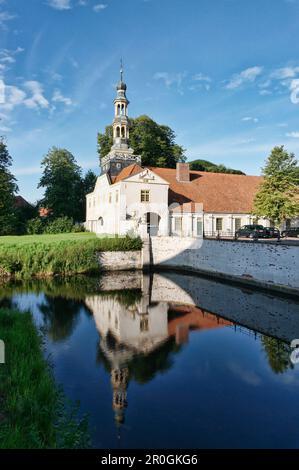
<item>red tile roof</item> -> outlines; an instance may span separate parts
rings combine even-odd
[[[19,196],[15,196],[15,206],[19,208],[22,207],[31,207],[33,206],[22,197],[23,196],[17,195]]]
[[[178,202],[180,205],[192,202],[203,204],[203,209],[205,212],[236,213],[251,213],[253,206],[253,199],[262,181],[262,177],[256,176],[239,175],[194,171],[190,171],[190,182],[178,182],[176,178],[176,169],[153,167],[149,168],[159,176],[169,182],[169,203]]]
[[[176,202],[182,206],[186,204],[195,203],[203,204],[203,209],[205,212],[226,213],[251,213],[253,206],[253,199],[261,183],[263,178],[258,176],[252,176],[218,173],[195,171],[190,171],[190,182],[178,182],[176,178],[176,169],[153,167],[147,167],[152,171],[169,183],[169,204]],[[121,171],[111,182],[116,183],[141,172],[143,168],[137,164],[132,164]],[[191,204],[191,210],[194,211],[194,204]]]
[[[114,184],[127,178],[141,172],[143,169],[142,167],[137,164],[132,164],[122,169],[120,173],[115,177],[112,179],[112,183]]]

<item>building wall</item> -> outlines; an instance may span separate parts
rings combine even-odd
[[[100,252],[98,255],[99,265],[102,270],[112,271],[131,270],[138,269],[142,269],[142,255],[141,251],[107,251],[105,252]]]
[[[192,238],[164,237],[154,237],[151,240],[152,260],[153,266],[173,267],[197,272],[208,273],[229,279],[241,280],[247,283],[256,284],[266,287],[274,287],[281,290],[299,290],[299,246],[256,242],[241,242],[214,240],[196,240]]]

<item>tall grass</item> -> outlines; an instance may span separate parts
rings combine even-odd
[[[106,251],[126,251],[137,250],[141,248],[142,244],[141,239],[128,237],[120,238],[73,238],[53,241],[50,237],[48,243],[43,235],[43,241],[35,241],[37,237],[33,237],[33,243],[28,243],[27,236],[24,245],[18,239],[18,243],[5,243],[0,245],[0,277],[11,276],[17,279],[55,275],[65,275],[97,272],[99,269],[99,262],[96,255],[97,252]]]
[[[6,363],[0,365],[0,395],[1,399],[0,430],[0,448],[5,449],[62,448],[80,448],[89,447],[89,439],[86,420],[80,420],[75,409],[71,407],[66,410],[62,393],[55,384],[52,372],[42,353],[42,339],[35,327],[30,313],[21,313],[17,311],[0,309],[0,337],[5,342],[6,350]]]

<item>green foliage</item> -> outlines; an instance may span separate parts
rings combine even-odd
[[[84,195],[81,174],[81,168],[78,166],[74,157],[68,150],[52,147],[42,162],[43,174],[39,183],[38,187],[45,188],[45,193],[41,203],[45,207],[52,210],[52,214],[55,218],[64,216],[72,218],[77,221],[82,220],[82,207]]]
[[[40,234],[44,233],[46,223],[45,219],[38,217],[31,219],[27,222],[27,230],[26,230],[29,235]]]
[[[88,170],[83,179],[83,187],[84,195],[89,194],[87,193],[93,192],[97,178],[96,174],[93,171],[89,170]]]
[[[87,419],[78,419],[78,409],[71,404],[66,407],[63,393],[55,384],[52,372],[42,353],[42,338],[37,332],[30,313],[21,313],[17,311],[0,309],[0,323],[1,337],[6,345],[6,364],[0,368],[1,423],[0,430],[0,448],[5,449],[66,448],[80,448],[89,447],[90,439],[87,430]]]
[[[60,217],[55,219],[48,222],[45,227],[44,233],[51,234],[67,233],[72,232],[74,224],[73,219],[66,217]]]
[[[291,354],[292,350],[289,344],[283,343],[283,342],[273,338],[265,336],[263,336],[261,341],[264,349],[267,356],[268,362],[272,370],[277,374],[281,374],[294,367],[290,359]]]
[[[279,224],[288,219],[298,216],[299,212],[299,175],[297,169],[297,161],[293,153],[289,153],[284,149],[284,145],[273,149],[266,162],[263,172],[264,180],[254,200],[254,215],[261,217],[266,217],[274,221]]]
[[[177,162],[185,161],[184,150],[182,147],[175,143],[175,132],[169,127],[164,125],[160,125],[146,115],[144,115],[134,119],[130,119],[130,145],[134,150],[135,154],[140,155],[142,160],[142,165],[147,166],[154,166],[175,168]],[[113,143],[113,139],[112,126],[107,126],[104,134],[98,134],[98,151],[101,160],[110,150]]]
[[[16,225],[15,202],[14,195],[18,188],[16,184],[16,179],[11,173],[9,169],[12,164],[12,159],[8,151],[7,145],[4,140],[0,137],[0,235],[5,235],[15,233],[16,229],[15,227]]]
[[[228,168],[221,164],[218,165],[206,160],[198,159],[191,162],[190,163],[190,169],[196,171],[202,171],[219,173],[234,174],[245,175],[242,171],[229,168]]]
[[[32,219],[27,222],[27,233],[31,235],[38,234],[52,234],[69,233],[73,232],[76,233],[85,232],[85,228],[83,224],[78,223],[74,224],[73,220],[67,217],[61,217],[54,219],[52,218],[48,219],[40,217]]]
[[[73,234],[80,237],[74,238],[59,240],[51,239],[47,242],[47,235],[40,235],[42,241],[37,241],[35,236],[30,244],[26,239],[25,244],[19,243],[13,244],[5,243],[0,245],[0,275],[5,276],[13,276],[16,278],[22,278],[39,277],[53,275],[69,275],[77,273],[91,273],[99,271],[99,262],[96,255],[97,252],[106,251],[128,251],[141,249],[142,243],[140,239],[127,237],[121,238],[91,238],[85,237],[81,238],[79,234]]]
[[[38,213],[37,212],[37,208],[33,206],[29,205],[27,206],[17,207],[15,208],[16,222],[14,233],[21,235],[27,233],[27,225],[29,221],[30,220],[37,217]],[[33,233],[35,232],[30,232]]]

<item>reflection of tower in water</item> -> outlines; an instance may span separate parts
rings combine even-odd
[[[124,423],[125,419],[125,410],[127,406],[127,389],[129,378],[129,371],[127,367],[121,369],[117,368],[111,370],[111,380],[113,391],[113,408],[115,415],[115,422],[118,427]]]

